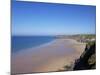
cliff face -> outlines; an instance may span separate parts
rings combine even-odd
[[[95,52],[96,54],[95,49],[96,49],[95,46],[95,42],[91,42],[93,43],[88,43],[86,46],[85,50],[82,54],[79,59],[75,61],[75,65],[73,69],[74,70],[82,70],[95,69],[96,67],[96,56]]]

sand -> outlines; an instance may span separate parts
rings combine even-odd
[[[32,48],[27,49],[17,53],[18,54],[13,54],[11,58],[11,73],[15,73],[13,74],[18,73],[16,74],[23,73],[27,73],[46,72],[57,71],[63,69],[63,68],[65,65],[69,65],[75,61],[75,59],[78,59],[84,50],[85,49],[85,45],[84,43],[80,43],[74,40],[70,39],[57,39],[49,43],[47,43],[38,47]]]

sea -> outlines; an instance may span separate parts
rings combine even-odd
[[[13,53],[20,52],[22,50],[26,50],[28,48],[38,47],[39,46],[46,43],[53,41],[55,38],[54,36],[12,36],[11,39],[11,52]]]

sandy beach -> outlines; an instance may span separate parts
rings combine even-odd
[[[12,55],[11,60],[11,73],[24,73],[45,72],[57,71],[63,69],[63,68],[65,65],[69,65],[75,61],[75,59],[79,58],[80,54],[81,55],[85,48],[85,44],[84,43],[80,43],[74,40],[70,39],[57,39],[49,43],[42,45],[38,47],[30,48],[17,53],[17,54]]]

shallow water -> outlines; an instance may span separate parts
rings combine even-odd
[[[12,43],[11,47],[12,49],[12,53],[15,53],[24,49],[30,48],[33,47],[39,46],[43,44],[51,41],[55,39],[55,37],[51,36],[12,36],[12,42],[10,43]]]

